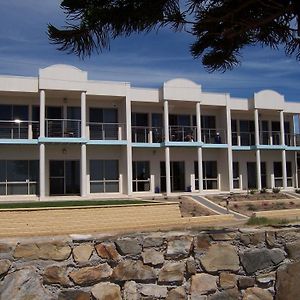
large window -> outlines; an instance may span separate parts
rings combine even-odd
[[[131,117],[132,127],[132,142],[139,143],[148,143],[149,141],[148,113],[132,113]]]
[[[273,162],[274,178],[275,183],[275,187],[282,187],[283,185],[283,181],[282,166],[282,162],[280,161],[278,162]]]
[[[119,192],[119,165],[118,160],[90,160],[90,193],[102,193],[115,192]]]
[[[132,165],[133,175],[133,190],[134,192],[145,191],[150,191],[150,165],[149,161],[133,161]]]
[[[239,189],[240,187],[240,177],[239,166],[239,162],[233,162],[233,188],[235,189]]]
[[[217,189],[218,187],[218,176],[217,165],[217,161],[203,161],[203,188],[206,189]]]
[[[39,164],[37,160],[0,160],[0,195],[21,195],[38,194],[39,168]]]
[[[293,182],[292,167],[292,163],[289,161],[287,161],[286,164],[287,180],[287,185],[288,187],[292,187],[293,186]]]
[[[241,145],[244,146],[255,145],[255,125],[254,121],[250,120],[241,120],[239,121],[240,127],[240,133]]]
[[[18,139],[22,138],[27,139],[28,137],[28,121],[29,119],[28,106],[24,105],[0,105],[0,138]]]

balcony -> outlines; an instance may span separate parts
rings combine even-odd
[[[45,122],[46,127],[45,130],[45,136],[48,137],[72,138],[80,138],[81,136],[81,120],[67,119],[46,119]]]
[[[260,132],[260,144],[263,145],[280,145],[281,143],[281,132],[279,131],[264,131]]]
[[[132,142],[135,143],[160,143],[162,142],[164,137],[163,134],[163,129],[160,127],[154,127],[136,126],[132,126]]]
[[[226,131],[222,129],[201,128],[203,129],[201,130],[202,136],[202,142],[206,144],[226,144]]]
[[[255,133],[253,132],[232,132],[232,145],[241,146],[250,146],[255,145]]]
[[[285,134],[285,144],[288,146],[292,146],[296,147],[297,145],[299,148],[300,144],[300,134]]]
[[[119,123],[102,123],[90,122],[89,124],[88,122],[89,128],[89,139],[92,140],[124,140],[125,138],[125,133],[124,135],[125,128],[125,124]]]
[[[13,121],[0,121],[0,139],[36,139],[39,135],[39,122],[29,121],[15,120]]]
[[[190,142],[197,141],[197,127],[193,126],[169,126],[169,137],[170,141],[183,142]]]

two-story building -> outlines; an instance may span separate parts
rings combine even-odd
[[[274,91],[266,90],[254,94],[253,98],[245,99],[233,98],[228,94],[203,92],[200,85],[185,79],[176,79],[166,82],[159,89],[136,88],[125,82],[109,82],[88,80],[87,73],[71,66],[55,65],[39,70],[39,77],[0,76],[0,199],[9,199],[9,195],[20,195],[22,199],[63,195],[77,195],[96,198],[104,196],[164,193],[191,192],[199,193],[216,192],[229,192],[278,187],[285,189],[298,188],[298,175],[297,154],[300,149],[299,121],[300,103],[285,101],[284,96]]]

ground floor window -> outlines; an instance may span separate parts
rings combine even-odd
[[[148,161],[133,161],[132,165],[133,175],[133,182],[132,180],[133,188],[133,192],[148,191],[150,191],[150,162]]]
[[[39,165],[38,160],[0,160],[0,195],[23,195],[38,194],[39,192],[38,184],[39,180]]]
[[[185,162],[183,161],[171,161],[170,164],[170,175],[171,191],[174,192],[184,191],[186,190],[185,183]],[[160,164],[161,185],[161,191],[164,192],[166,191],[166,165],[164,161],[163,160]]]
[[[239,162],[233,162],[233,188],[235,189],[239,189],[240,187],[240,177],[239,166]]]
[[[118,160],[90,160],[90,193],[100,193],[119,192],[119,164]]]
[[[218,176],[217,165],[217,161],[203,161],[203,189],[217,189],[218,187]]]
[[[278,162],[273,162],[274,177],[275,187],[283,187],[283,179],[282,166],[282,162],[280,161]],[[292,164],[290,161],[287,161],[286,164],[287,181],[287,185],[288,187],[292,187],[293,185]]]

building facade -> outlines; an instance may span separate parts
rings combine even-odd
[[[165,82],[160,89],[135,88],[126,82],[109,82],[88,80],[87,73],[71,66],[55,65],[40,70],[38,78],[7,76],[0,76],[0,199],[8,199],[12,196],[45,198],[49,196],[74,195],[90,198],[118,195],[133,195],[161,193],[193,192],[198,193],[229,192],[278,187],[285,189],[298,189],[298,171],[297,154],[300,149],[299,121],[300,103],[285,101],[284,96],[270,90],[259,91],[250,99],[233,98],[228,94],[202,92],[200,85],[185,79],[176,79]]]

